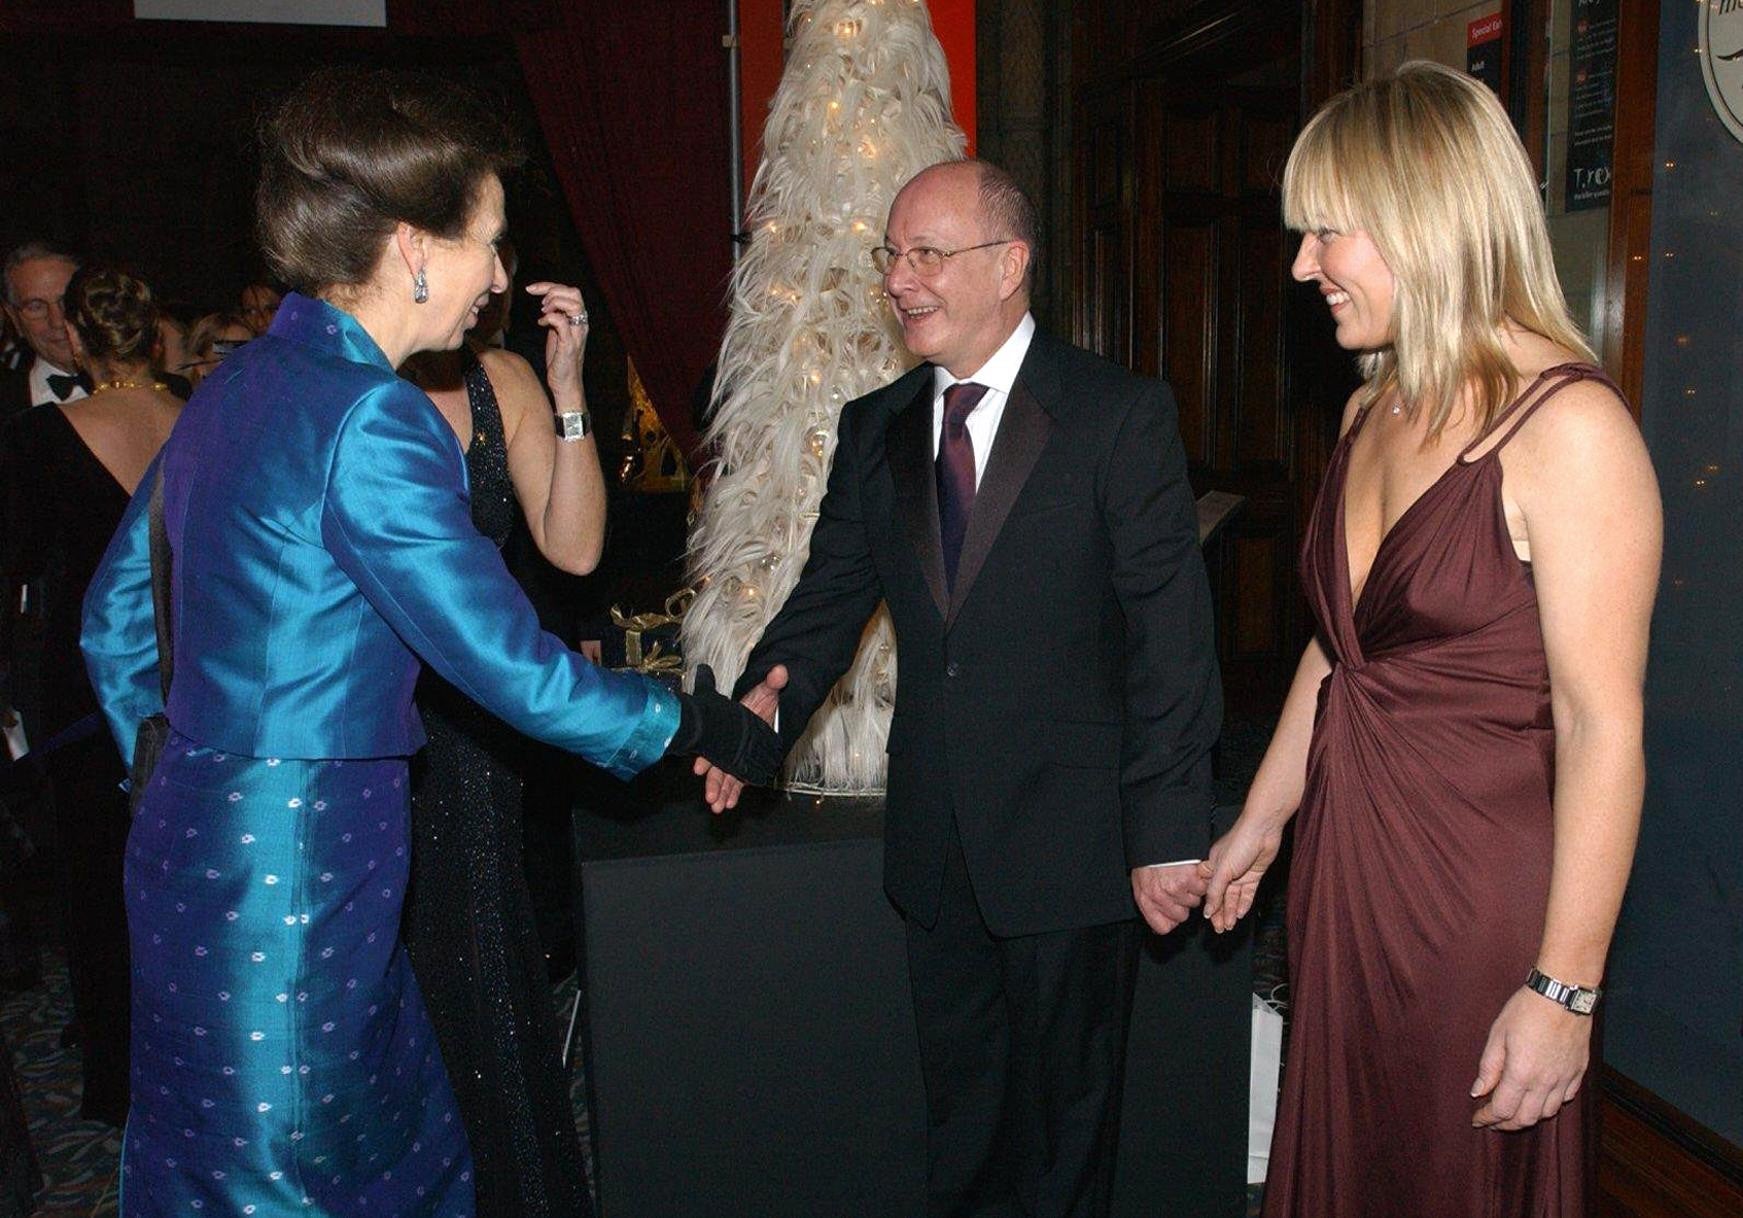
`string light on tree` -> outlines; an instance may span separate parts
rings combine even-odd
[[[764,158],[753,180],[747,212],[749,240],[732,280],[731,313],[718,364],[713,418],[704,438],[717,455],[714,480],[691,537],[691,568],[700,588],[681,628],[686,660],[712,665],[723,685],[737,679],[750,648],[798,580],[824,488],[843,404],[900,376],[912,363],[869,257],[895,191],[923,167],[963,154],[965,138],[950,120],[948,68],[921,0],[795,0],[788,28],[792,49],[763,134]],[[885,744],[895,691],[896,656],[887,616],[879,610],[849,671],[819,711],[788,761],[789,787],[828,793],[877,793],[884,784]]]

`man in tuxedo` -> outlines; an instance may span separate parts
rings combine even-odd
[[[1139,929],[1137,912],[1160,934],[1183,922],[1204,891],[1191,862],[1207,849],[1211,806],[1209,754],[1222,717],[1209,592],[1171,391],[1037,330],[1028,308],[1037,238],[1034,209],[1005,171],[968,160],[927,168],[895,197],[877,262],[918,368],[844,408],[832,470],[802,577],[750,656],[738,690],[749,705],[774,718],[789,748],[853,656],[878,601],[888,601],[898,642],[899,684],[889,743],[884,885],[905,923],[928,1111],[928,1215],[1096,1216],[1107,1211]],[[701,766],[715,808],[737,799],[736,783]]]
[[[75,256],[44,242],[29,242],[12,249],[0,266],[5,316],[26,344],[27,358],[18,369],[0,371],[0,445],[5,442],[4,422],[32,406],[86,397],[89,385],[74,370],[74,360],[66,330],[63,300],[66,286],[79,264]],[[42,680],[40,646],[42,588],[38,584],[16,590],[17,600],[0,605],[0,631],[11,631],[10,666],[0,660],[0,721],[17,716],[31,743],[39,744],[37,714]],[[77,1038],[76,1025],[69,1024],[62,1034],[63,1047]]]
[[[77,372],[66,329],[63,301],[66,285],[80,264],[72,254],[44,242],[29,242],[10,251],[3,265],[5,315],[34,354],[20,369],[0,374],[0,421],[33,405],[74,400],[87,396],[88,386]]]

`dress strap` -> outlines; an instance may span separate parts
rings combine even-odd
[[[1465,446],[1458,456],[1459,463],[1468,464],[1471,452],[1486,443],[1500,431],[1501,439],[1488,448],[1483,456],[1490,456],[1505,447],[1541,405],[1567,386],[1586,380],[1597,380],[1621,397],[1621,391],[1602,368],[1583,362],[1570,362],[1545,369],[1517,399],[1499,414],[1488,429]]]
[[[1366,421],[1380,401],[1380,397],[1377,397],[1362,405],[1350,426],[1341,438],[1340,442],[1345,443],[1351,442],[1364,426]]]

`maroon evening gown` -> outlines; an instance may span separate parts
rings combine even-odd
[[[1321,687],[1297,825],[1287,907],[1293,1022],[1262,1213],[1268,1218],[1571,1218],[1583,1214],[1588,1086],[1555,1117],[1517,1133],[1473,1129],[1470,1091],[1492,1022],[1535,964],[1544,922],[1552,864],[1554,743],[1548,670],[1531,570],[1513,550],[1502,504],[1499,452],[1543,401],[1565,386],[1604,374],[1587,364],[1550,368],[1495,421],[1500,442],[1473,459],[1470,445],[1382,539],[1360,599],[1353,606],[1343,512],[1349,446],[1365,414],[1335,450],[1303,543],[1303,584],[1334,666]]]

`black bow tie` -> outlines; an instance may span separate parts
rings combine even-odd
[[[47,374],[46,381],[47,387],[56,397],[60,401],[65,401],[80,385],[79,379],[76,375],[54,374]]]

